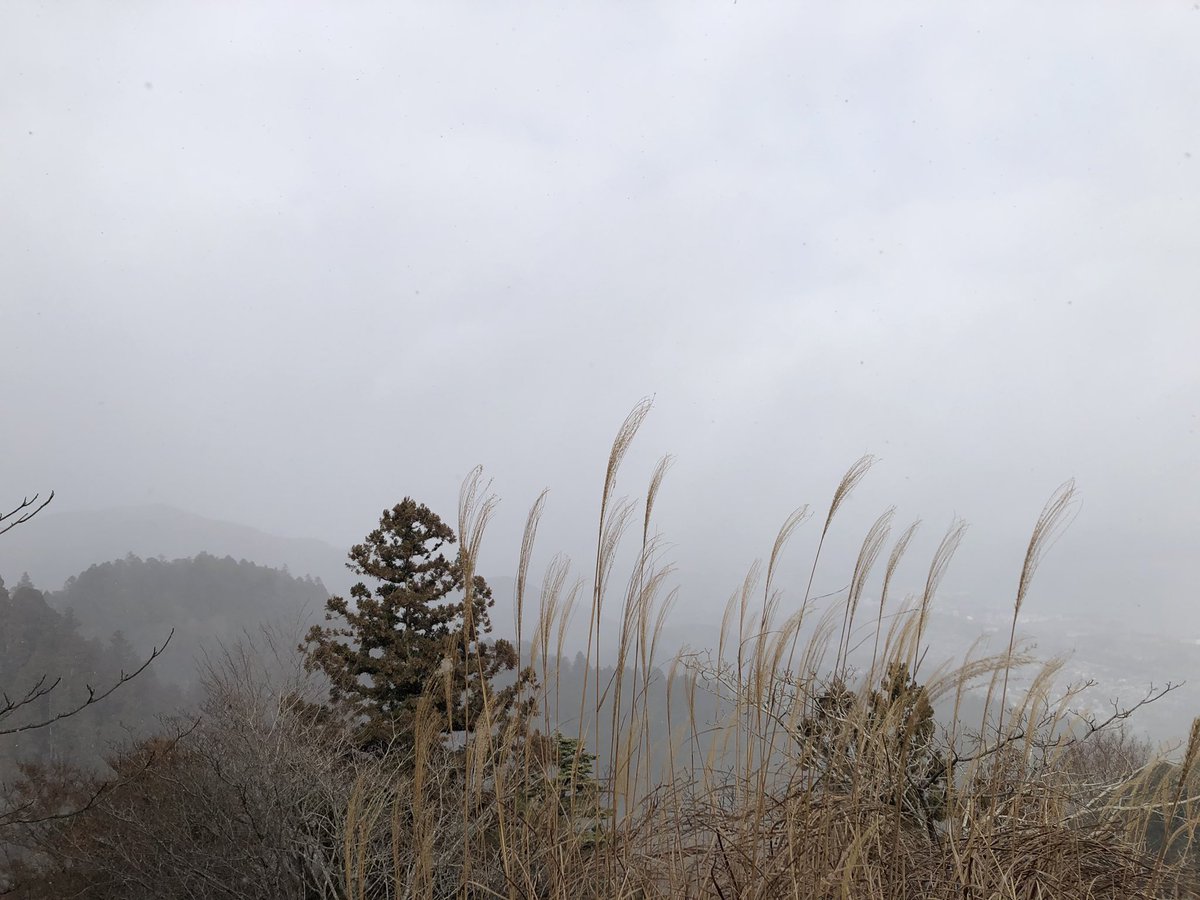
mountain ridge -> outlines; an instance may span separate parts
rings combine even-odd
[[[318,539],[282,537],[248,525],[198,515],[166,504],[146,504],[88,510],[54,511],[50,508],[25,525],[6,534],[0,545],[0,576],[13,582],[26,572],[43,589],[58,591],[68,579],[96,564],[123,558],[129,553],[142,558],[188,559],[204,552],[217,557],[228,556],[287,571],[295,575],[320,579],[331,592],[344,591],[353,581],[344,564],[346,552]]]

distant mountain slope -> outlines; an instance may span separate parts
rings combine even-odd
[[[121,559],[91,566],[46,598],[55,609],[69,614],[85,636],[104,639],[119,630],[142,655],[175,631],[171,647],[155,665],[158,676],[185,685],[194,679],[196,659],[205,651],[238,641],[246,633],[255,634],[263,624],[280,629],[287,645],[279,649],[289,652],[301,638],[305,625],[321,616],[327,591],[318,579],[294,577],[288,573],[242,560],[205,554],[168,561],[152,558],[144,560],[131,554]]]
[[[344,566],[347,551],[314,539],[283,538],[243,525],[206,518],[164,505],[151,505],[76,512],[55,512],[52,506],[33,521],[6,534],[0,545],[0,576],[14,582],[26,571],[42,589],[57,590],[67,579],[94,564],[122,558],[131,553],[145,559],[159,557],[174,559],[207,553],[217,557],[244,559],[273,568],[287,569],[292,575],[317,577],[333,592],[345,591],[354,580]]]

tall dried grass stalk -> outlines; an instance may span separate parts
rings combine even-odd
[[[780,527],[764,571],[756,562],[728,601],[713,654],[690,653],[659,663],[658,641],[676,594],[667,591],[670,569],[651,517],[671,460],[663,458],[649,479],[638,550],[626,585],[614,652],[617,675],[602,685],[600,615],[614,561],[636,506],[613,496],[617,472],[650,406],[644,401],[625,419],[610,452],[601,499],[582,698],[559,697],[558,675],[565,625],[585,588],[571,580],[567,558],[555,555],[547,567],[531,633],[530,663],[538,672],[543,722],[555,728],[564,704],[578,703],[574,740],[558,746],[517,723],[488,719],[461,750],[445,746],[432,727],[417,735],[412,771],[385,784],[357,783],[345,814],[344,893],[354,898],[521,898],[525,900],[753,900],[849,898],[1122,898],[1193,896],[1190,846],[1200,799],[1193,770],[1200,754],[1200,719],[1180,764],[1152,758],[1114,773],[1088,770],[1088,754],[1132,709],[1101,722],[1071,713],[1077,688],[1060,686],[1061,660],[1036,665],[1017,645],[1016,622],[1038,564],[1072,508],[1074,485],[1060,487],[1041,514],[1026,552],[1007,648],[989,655],[971,650],[957,665],[925,666],[928,616],[966,525],[954,521],[932,554],[922,590],[897,605],[889,600],[919,523],[906,526],[892,544],[878,586],[878,605],[864,626],[858,613],[893,527],[894,509],[879,515],[863,538],[845,596],[813,618],[815,569],[836,514],[874,461],[864,456],[845,474],[829,506],[800,605],[781,620],[777,575],[784,548],[809,511],[801,506]],[[475,471],[465,487],[459,515],[465,556],[472,566],[493,504]],[[544,492],[530,509],[518,562],[517,627],[523,629],[527,584]],[[959,717],[966,699],[984,694],[986,711],[977,727]],[[581,770],[590,752],[600,753],[597,786]],[[1032,666],[1028,689],[1015,691],[1009,672]],[[936,722],[932,709],[950,704],[949,721]],[[597,729],[604,716],[610,734],[600,747]],[[1000,711],[988,717],[994,694]],[[386,860],[387,879],[374,871]]]

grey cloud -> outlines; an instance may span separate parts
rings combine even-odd
[[[545,543],[586,555],[606,443],[629,406],[648,392],[658,400],[622,485],[635,492],[661,451],[679,454],[659,507],[684,584],[707,610],[732,589],[792,506],[825,500],[844,467],[864,451],[884,457],[837,540],[848,554],[874,511],[891,502],[928,519],[927,544],[956,513],[975,523],[947,591],[988,601],[1009,592],[1026,535],[1043,500],[1064,477],[1077,475],[1086,503],[1046,569],[1045,603],[1064,609],[1142,609],[1200,626],[1194,613],[1199,374],[1195,359],[1200,126],[1194,117],[1198,15],[1180,6],[814,9],[778,5],[470,9],[451,5],[57,6],[9,3],[0,21],[0,270],[9,492],[55,486],[65,507],[160,501],[273,531],[345,544],[362,534],[381,507],[411,493],[450,514],[459,478],[482,461],[505,499],[488,565],[512,568],[523,508],[546,483],[554,488]]]

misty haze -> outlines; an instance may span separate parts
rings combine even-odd
[[[30,900],[504,898],[510,900],[1200,897],[1200,301],[1200,13],[1191,2],[997,7],[780,4],[59,4],[14,0],[0,9],[0,334],[4,368],[0,501],[0,893]]]

